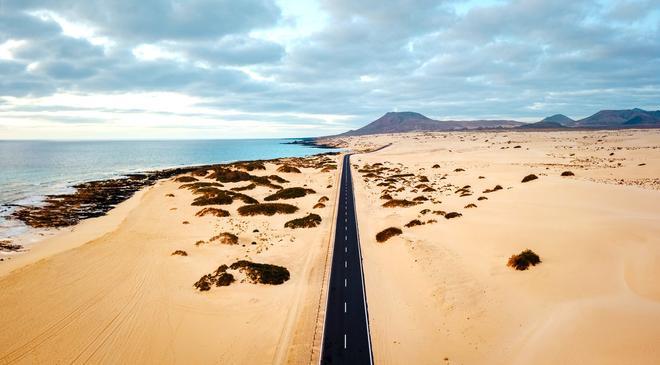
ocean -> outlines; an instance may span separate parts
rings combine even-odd
[[[24,233],[28,229],[20,222],[4,218],[13,208],[4,205],[8,204],[37,205],[45,195],[72,192],[71,186],[82,182],[119,177],[129,173],[173,167],[232,162],[239,160],[267,159],[282,157],[300,157],[330,151],[329,149],[318,148],[297,144],[285,144],[297,139],[251,139],[247,140],[183,140],[149,141],[0,141],[0,238],[10,238]]]

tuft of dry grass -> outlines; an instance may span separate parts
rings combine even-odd
[[[235,235],[231,233],[227,232],[223,232],[213,237],[208,241],[213,242],[217,241],[221,244],[234,245],[238,244],[238,237]]]
[[[521,271],[528,269],[530,265],[534,266],[541,263],[540,257],[530,249],[527,249],[516,255],[515,254],[510,257],[506,266],[514,268]]]
[[[531,174],[524,177],[521,182],[524,183],[538,179],[537,175]]]
[[[403,199],[392,199],[381,205],[384,207],[390,208],[397,207],[410,207],[419,204],[418,202],[410,201]]]
[[[282,165],[277,168],[278,173],[279,172],[286,173],[301,173],[301,171],[297,168],[293,166],[286,165]]]
[[[316,192],[313,190],[300,187],[293,187],[291,188],[287,188],[280,190],[275,193],[268,196],[263,199],[266,201],[273,201],[283,199],[291,199],[303,197],[309,194],[313,194]]]
[[[175,182],[189,183],[198,181],[198,179],[192,176],[188,176],[184,175],[185,176],[180,176],[174,179]]]
[[[448,213],[447,213],[443,216],[447,219],[450,219],[460,217],[462,216],[462,214],[457,212],[450,212]]]
[[[290,272],[284,267],[270,264],[256,263],[245,260],[241,260],[234,263],[229,267],[233,270],[238,270],[244,273],[252,283],[257,283],[273,285],[278,285],[282,284],[290,279]]]
[[[298,211],[298,207],[289,204],[279,203],[263,203],[257,204],[246,205],[238,208],[239,215],[243,216],[247,216],[262,215],[271,216],[277,214],[290,214],[294,213]]]
[[[212,215],[218,217],[225,217],[230,216],[230,214],[227,210],[216,208],[211,207],[207,207],[202,209],[195,214],[195,216],[200,217],[208,215]]]
[[[402,234],[402,230],[398,228],[394,227],[390,227],[380,232],[376,235],[376,240],[381,243],[387,241],[389,238]]]
[[[304,217],[291,220],[285,223],[284,227],[287,228],[297,229],[298,228],[312,228],[316,227],[321,224],[322,218],[317,214],[311,213]]]
[[[413,219],[415,220],[412,220],[404,226],[407,228],[409,228],[420,225],[423,225],[424,223],[417,219]]]

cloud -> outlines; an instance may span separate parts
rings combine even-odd
[[[0,113],[9,113],[18,100],[73,93],[88,96],[175,93],[193,98],[200,110],[166,114],[193,122],[198,117],[205,129],[214,117],[219,125],[234,125],[238,136],[248,124],[291,126],[291,130],[277,129],[283,135],[297,133],[311,123],[319,126],[313,133],[326,134],[339,128],[357,127],[390,110],[416,110],[437,118],[516,118],[533,119],[560,112],[579,118],[604,108],[658,107],[660,84],[660,4],[650,0],[579,0],[564,3],[550,0],[469,1],[405,0],[379,1],[319,0],[312,5],[291,0],[227,0],[159,1],[6,0],[0,18],[0,96],[11,96]],[[151,103],[144,107],[127,108],[115,105],[96,105],[103,118],[111,118],[112,112],[144,118],[160,113]],[[57,105],[50,105],[48,110],[30,112],[56,120]],[[108,97],[107,104],[128,102]],[[93,109],[79,107],[79,113],[92,113]]]

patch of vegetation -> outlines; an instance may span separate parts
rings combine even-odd
[[[231,233],[227,232],[223,232],[213,237],[208,241],[212,242],[219,241],[220,244],[234,245],[238,244],[238,237],[235,235]]]
[[[304,217],[291,220],[285,223],[285,228],[290,228],[294,229],[299,228],[312,228],[316,227],[321,224],[322,218],[317,214],[312,213]]]
[[[321,209],[326,207],[326,205],[322,203],[318,203],[313,206],[313,209]]]
[[[413,201],[418,202],[424,201],[428,201],[429,199],[427,197],[423,196],[418,196],[414,198],[413,197]]]
[[[290,272],[284,267],[270,264],[256,263],[245,260],[241,260],[232,264],[230,268],[234,270],[238,270],[244,273],[252,283],[257,283],[273,285],[279,285],[289,280],[290,278]]]
[[[288,183],[289,181],[277,175],[269,175],[268,178],[269,179],[276,182],[281,184]]]
[[[177,250],[175,251],[170,255],[188,256],[187,252],[183,250]]]
[[[424,209],[420,211],[420,214],[424,215],[430,212],[430,209]]]
[[[273,201],[283,199],[291,199],[303,197],[309,194],[313,194],[316,192],[313,190],[300,187],[293,187],[291,188],[287,188],[280,190],[277,192],[264,198],[265,201]]]
[[[394,227],[390,227],[380,232],[376,235],[376,240],[381,243],[387,241],[389,238],[402,234],[402,230],[398,228]]]
[[[209,192],[205,194],[194,199],[192,205],[195,206],[218,205],[228,205],[233,203],[233,198],[222,190],[216,189],[219,192],[212,192],[214,193]]]
[[[491,189],[487,189],[482,192],[485,193],[489,193],[494,192],[500,190],[501,190],[504,188],[500,185],[496,185],[495,187]]]
[[[575,176],[573,172],[571,171],[565,171],[561,173],[561,176],[565,177],[568,176]]]
[[[420,176],[419,177],[419,181],[422,182],[429,182],[429,180],[427,176],[422,175]]]
[[[329,199],[327,196],[322,196],[322,197],[318,199],[319,204],[320,203],[324,203],[330,200]]]
[[[477,198],[478,201],[487,200],[488,198],[484,196],[481,196]]]
[[[234,167],[245,170],[249,171],[260,170],[266,170],[266,168],[263,162],[261,161],[247,161],[245,162],[238,162],[233,164]]]
[[[431,187],[426,187],[428,188],[423,189],[422,192],[434,192],[437,190]]]
[[[388,201],[381,206],[389,208],[398,207],[410,207],[421,203],[418,202],[405,200],[406,199],[393,199]]]
[[[384,194],[380,196],[380,199],[387,200],[391,200],[394,198],[389,194]]]
[[[198,181],[198,179],[192,176],[180,176],[174,179],[175,182],[189,183]]]
[[[476,208],[478,206],[475,204],[471,203],[465,206],[466,209],[472,208]]]
[[[256,184],[252,183],[249,184],[244,186],[231,188],[230,190],[239,192],[241,191],[252,190],[256,188]]]
[[[415,220],[412,220],[408,223],[404,226],[408,228],[409,228],[420,225],[423,225],[424,223],[417,219],[413,219]]]
[[[192,191],[195,192],[200,189],[210,187],[223,187],[223,185],[219,183],[215,182],[194,182],[196,183],[183,184],[178,188],[181,189],[187,189]]]
[[[440,168],[440,165],[439,164],[435,164],[431,167],[435,169]]]
[[[447,213],[443,216],[447,219],[450,219],[460,217],[462,216],[462,214],[457,212],[450,212],[448,213]]]
[[[252,179],[252,175],[244,171],[233,170],[228,168],[223,167],[219,167],[214,169],[209,178],[214,179],[218,181],[226,183],[235,182],[248,181]]]
[[[277,203],[263,203],[257,204],[246,205],[238,208],[238,213],[242,216],[247,216],[262,215],[271,216],[277,214],[290,214],[294,213],[298,211],[298,207],[289,204]]]
[[[230,214],[227,210],[216,208],[211,207],[207,207],[202,209],[195,214],[195,216],[200,217],[208,215],[212,215],[218,217],[225,217],[230,216]]]
[[[194,287],[201,291],[206,291],[210,290],[212,286],[228,286],[234,282],[235,280],[232,274],[226,272],[229,267],[223,264],[216,269],[216,271],[210,274],[207,274],[201,277],[194,285]]]
[[[446,214],[446,212],[442,210],[437,210],[432,212],[433,214],[438,215],[445,216]]]
[[[531,174],[524,177],[521,182],[524,183],[538,179],[537,175]]]
[[[457,168],[453,171],[456,172],[463,172],[466,171],[462,168]]]
[[[297,168],[293,166],[287,165],[282,165],[277,168],[278,173],[279,172],[286,173],[301,173],[301,171]]]
[[[534,266],[541,263],[540,257],[535,253],[532,250],[526,249],[519,254],[510,256],[506,266],[514,268],[517,270],[527,270],[530,265]]]

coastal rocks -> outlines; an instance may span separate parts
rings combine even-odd
[[[23,249],[23,246],[18,244],[14,244],[9,240],[0,240],[0,252],[15,252],[19,251]]]
[[[38,206],[19,206],[9,217],[19,220],[34,228],[55,228],[71,226],[76,224],[81,220],[103,216],[118,204],[126,200],[142,188],[153,185],[157,181],[193,171],[199,168],[179,168],[129,175],[124,178],[94,181],[75,185],[75,192],[68,194],[50,195],[46,197],[43,204]]]

